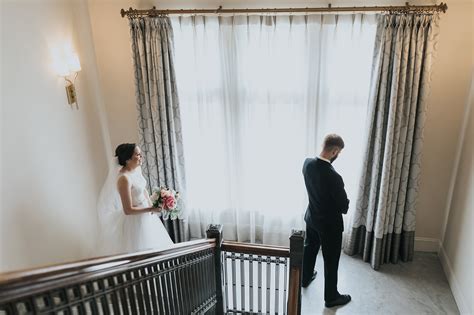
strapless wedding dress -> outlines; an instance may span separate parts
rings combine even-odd
[[[158,250],[169,248],[173,243],[159,217],[158,213],[144,213],[132,215],[126,215],[123,211],[123,207],[116,186],[116,182],[120,176],[126,176],[131,184],[131,198],[133,207],[143,208],[150,207],[149,200],[145,197],[147,183],[141,172],[139,167],[135,171],[128,173],[124,173],[116,172],[114,188],[106,186],[112,183],[106,183],[103,188],[99,202],[99,241],[100,243],[98,247],[101,255],[134,252],[151,249]],[[107,181],[111,181],[108,177]]]

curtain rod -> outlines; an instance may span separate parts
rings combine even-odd
[[[287,8],[272,8],[242,9],[223,9],[221,5],[216,9],[158,9],[154,6],[152,9],[144,10],[138,10],[130,7],[128,10],[121,9],[120,13],[122,17],[152,16],[169,15],[194,14],[234,14],[238,13],[242,14],[257,13],[304,13],[327,12],[360,12],[364,11],[379,12],[398,12],[402,13],[415,12],[441,12],[446,13],[447,9],[447,4],[442,2],[437,5],[410,5],[407,1],[405,6],[363,6],[341,7],[334,7],[330,4],[326,7]]]

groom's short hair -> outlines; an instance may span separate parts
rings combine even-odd
[[[325,151],[329,151],[335,148],[338,148],[343,149],[344,147],[344,142],[341,136],[340,136],[336,134],[330,134],[326,136],[324,140],[323,148]]]

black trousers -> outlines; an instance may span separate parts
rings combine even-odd
[[[337,289],[338,274],[339,258],[340,260],[342,241],[342,231],[339,230],[329,229],[323,231],[317,230],[307,224],[306,227],[306,235],[304,245],[303,272],[302,277],[303,284],[311,279],[314,269],[317,255],[321,246],[322,248],[324,263],[324,275],[325,279],[324,292],[325,301],[331,301],[335,299],[340,295]]]

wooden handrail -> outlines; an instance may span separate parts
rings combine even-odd
[[[284,291],[288,293],[288,299],[283,299],[289,315],[299,315],[301,311],[301,279],[304,231],[292,231],[290,239],[290,247],[275,246],[227,241],[222,241],[222,225],[210,225],[207,230],[208,238],[174,245],[166,250],[152,250],[101,257],[32,269],[0,274],[0,309],[8,313],[18,307],[34,312],[52,312],[61,311],[73,307],[85,307],[91,303],[91,307],[105,309],[111,307],[118,312],[119,307],[129,307],[133,310],[148,311],[165,308],[176,313],[185,313],[214,308],[216,314],[224,314],[227,308],[224,304],[224,297],[226,293],[223,289],[227,282],[223,281],[226,273],[222,273],[229,252],[238,259],[260,262],[262,258],[254,256],[270,256],[278,259],[264,259],[265,266],[272,264],[284,264]],[[286,272],[289,267],[288,279]],[[247,255],[234,255],[235,253]]]
[[[290,257],[290,251],[288,247],[268,245],[257,244],[251,243],[242,243],[230,241],[223,241],[221,249],[224,251],[247,254],[258,255],[274,256],[279,257]]]
[[[55,287],[78,281],[88,281],[111,274],[125,271],[131,268],[135,268],[152,263],[159,262],[211,248],[215,248],[216,244],[215,239],[203,239],[173,245],[171,248],[164,250],[151,250],[135,253],[115,255],[89,259],[63,264],[54,265],[21,271],[0,274],[0,303],[7,301],[13,296],[18,298]]]

